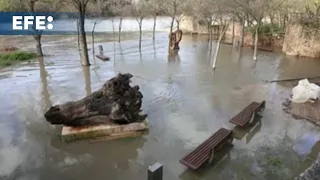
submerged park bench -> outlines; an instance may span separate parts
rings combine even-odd
[[[262,103],[254,102],[252,102],[240,112],[229,121],[231,123],[241,127],[244,127],[245,125],[253,123],[254,119],[255,119],[256,115],[260,115],[261,117],[263,110],[264,112],[265,106],[265,101],[260,102]]]
[[[233,139],[233,131],[223,128],[221,128],[215,133],[201,144],[194,150],[185,156],[180,162],[181,163],[190,168],[194,170],[196,170],[197,169],[207,161],[211,163],[214,157],[214,153],[223,147],[224,145],[231,144]]]
[[[110,59],[110,57],[104,55],[103,53],[103,49],[102,45],[97,46],[99,47],[99,54],[95,56],[98,58],[102,60],[103,61],[109,61]]]

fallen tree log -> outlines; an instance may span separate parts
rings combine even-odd
[[[132,75],[128,73],[124,74],[119,73],[116,77],[112,78],[105,83],[101,89],[82,99],[77,101],[67,102],[63,104],[51,107],[44,115],[47,121],[52,124],[57,125],[61,124],[67,126],[82,126],[102,124],[112,121],[118,124],[126,124],[134,122],[141,122],[148,116],[143,113],[141,108],[143,95],[139,90],[139,86],[130,87]]]

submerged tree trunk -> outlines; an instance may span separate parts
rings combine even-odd
[[[180,28],[180,20],[176,20],[177,26],[177,30],[181,29]]]
[[[83,4],[82,3],[79,9],[80,17],[80,24],[79,22],[80,28],[80,37],[81,51],[81,55],[82,65],[85,66],[89,66],[90,64],[88,54],[87,42],[85,28],[85,5]]]
[[[257,60],[257,56],[258,42],[258,33],[259,25],[260,25],[258,22],[255,32],[255,38],[254,47],[254,51],[253,60]]]
[[[91,86],[91,80],[90,67],[88,66],[82,66],[83,72],[84,73],[85,85],[86,95],[88,96],[92,93]]]
[[[209,43],[210,48],[209,49],[211,53],[212,50],[212,40],[213,42],[212,35],[213,37],[212,26],[210,22],[209,31],[209,41],[210,45]]]
[[[41,56],[38,60],[39,63],[40,73],[42,84],[42,90],[41,92],[42,98],[44,102],[44,104],[42,105],[45,110],[46,110],[50,107],[52,106],[50,99],[50,95],[48,90],[47,73],[45,69],[44,61],[42,57]]]
[[[122,25],[122,21],[123,17],[120,17],[119,25],[118,38],[118,42],[122,41],[121,40],[121,33]]]
[[[80,28],[79,30],[80,26],[79,19],[77,21],[77,41],[78,51],[80,52],[81,51],[80,44]]]
[[[235,28],[235,26],[234,17],[232,20],[232,44],[234,44]]]
[[[141,48],[142,34],[142,24],[143,18],[141,18],[139,22],[139,49],[141,52]]]
[[[114,19],[112,19],[112,23],[113,33],[113,37],[114,39],[113,40],[115,41],[115,36],[116,38],[115,34],[115,30]]]
[[[148,116],[143,114],[141,108],[143,96],[139,90],[139,86],[130,87],[130,83],[133,76],[130,74],[118,74],[117,76],[107,81],[101,89],[78,101],[67,102],[63,104],[52,107],[44,114],[45,117],[48,122],[55,125],[62,124],[68,126],[82,126],[100,124],[113,122],[121,124],[126,123],[124,124],[142,121]]]
[[[42,47],[41,40],[42,35],[38,34],[33,36],[36,41],[36,52],[37,56],[42,57],[43,55]]]
[[[210,43],[210,25],[211,25],[208,21],[207,24],[207,30],[208,40]]]
[[[33,36],[33,37],[36,41],[36,52],[37,56],[42,57],[43,57],[42,47],[41,40],[41,36],[42,36],[41,32],[35,29],[35,24],[33,24],[33,30],[35,33]],[[31,12],[35,12],[35,5],[37,1],[38,0],[31,0],[29,3],[29,7]]]
[[[173,31],[173,26],[175,18],[173,15],[170,27],[170,35]]]
[[[212,68],[215,69],[218,55],[219,53],[221,41],[225,33],[228,28],[227,29],[228,25],[226,25],[221,33],[220,32],[219,40],[218,40],[215,54],[213,62],[213,64]]]
[[[157,16],[155,14],[154,18],[153,31],[153,40],[155,40],[155,34],[156,24]]]
[[[242,20],[240,21],[241,25],[240,40],[240,46],[243,47],[244,43],[244,31],[245,21]]]
[[[95,54],[95,50],[94,46],[95,42],[94,39],[95,41],[94,36],[94,32],[96,24],[96,21],[93,26],[92,33],[92,47],[93,57]]]

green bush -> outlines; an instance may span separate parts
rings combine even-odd
[[[0,66],[9,66],[15,63],[26,61],[35,58],[37,55],[35,53],[29,52],[20,51],[17,51],[13,52],[8,52],[0,53]]]
[[[261,34],[272,34],[273,31],[273,34],[277,34],[285,32],[284,31],[284,27],[280,26],[281,25],[276,25],[272,26],[272,24],[261,24],[258,30],[258,33]],[[254,35],[256,30],[256,26],[253,26],[251,27],[250,28],[246,30],[249,31]]]

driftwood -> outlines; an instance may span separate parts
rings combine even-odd
[[[69,102],[51,107],[44,115],[48,122],[55,125],[62,124],[66,126],[81,126],[101,124],[112,121],[118,124],[124,124],[143,121],[148,116],[142,112],[141,108],[143,95],[139,90],[139,86],[130,87],[132,75],[127,73],[128,74],[119,74],[105,83],[101,89],[82,99],[77,101]]]

